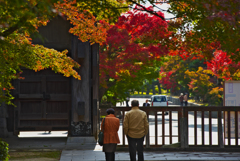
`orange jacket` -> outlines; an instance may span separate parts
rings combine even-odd
[[[119,137],[117,132],[118,132],[120,124],[120,123],[119,119],[114,116],[116,115],[110,114],[105,117],[104,130],[104,135],[103,144],[115,143],[117,143],[115,144],[120,143]],[[101,125],[101,129],[103,129],[102,124],[104,119],[103,118]]]

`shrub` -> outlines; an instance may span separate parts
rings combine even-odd
[[[8,161],[9,157],[8,151],[8,147],[9,145],[5,142],[0,139],[0,160],[3,161]]]

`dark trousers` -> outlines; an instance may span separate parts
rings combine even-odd
[[[130,102],[126,100],[126,107],[129,107],[129,103],[127,102]]]
[[[185,106],[188,106],[188,102],[186,100],[185,102]]]
[[[115,161],[115,153],[113,152],[105,152],[105,155],[106,161]]]
[[[143,145],[144,137],[140,138],[132,138],[128,136],[127,135],[128,140],[129,150],[130,156],[130,160],[132,161],[136,161],[136,151],[138,151],[138,161],[144,161],[143,150]]]

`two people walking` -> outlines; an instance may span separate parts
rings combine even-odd
[[[186,92],[184,96],[182,92],[179,97],[180,102],[180,106],[184,106],[183,105],[187,106],[188,104],[188,95]]]
[[[130,158],[131,161],[136,161],[136,150],[138,153],[138,161],[144,161],[143,148],[144,137],[148,134],[149,124],[147,118],[146,112],[143,111],[139,109],[139,102],[136,100],[132,100],[131,105],[132,109],[128,112],[126,114],[124,118],[123,124],[124,132],[127,137],[128,141]],[[103,150],[103,152],[105,152],[106,161],[115,161],[115,153],[117,144],[120,143],[119,138],[117,132],[119,128],[120,124],[119,119],[115,117],[114,113],[115,113],[113,108],[107,110],[107,114],[108,114],[105,118],[105,123],[103,128],[101,123],[101,129],[105,128],[104,129]]]

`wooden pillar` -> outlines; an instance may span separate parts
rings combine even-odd
[[[224,148],[223,137],[222,121],[222,111],[219,110],[218,113],[218,143],[220,148]]]
[[[99,100],[99,44],[94,44],[92,45],[88,42],[82,42],[75,36],[73,36],[72,45],[72,56],[81,66],[78,72],[81,76],[81,80],[72,79],[72,122],[71,126],[72,130],[72,135],[79,136],[95,136],[95,139],[97,139],[98,128],[99,124],[98,120]]]
[[[92,83],[91,76],[91,72],[92,68],[91,63],[91,47],[89,42],[81,42],[76,36],[72,36],[72,46],[71,57],[81,65],[80,69],[78,69],[78,73],[80,74],[81,78],[81,80],[79,80],[72,78],[71,82],[72,96],[72,105],[71,112],[72,110],[71,127],[71,134],[74,136],[92,136],[92,94],[91,87]]]
[[[99,123],[99,112],[98,114],[99,108],[99,44],[94,44],[91,46],[92,62],[92,96],[93,100],[92,109],[92,119],[93,137],[94,135],[96,140],[97,139]]]
[[[145,138],[146,140],[146,148],[149,148],[150,146],[150,138],[149,131],[151,130],[149,130]],[[149,113],[147,111],[147,115],[148,123],[150,121],[149,118]]]
[[[180,120],[180,128],[181,126],[180,131],[181,135],[180,136],[181,148],[185,148],[184,149],[189,147],[188,142],[188,117],[187,119],[188,115],[188,111],[184,108],[186,107],[182,107],[181,115]]]

